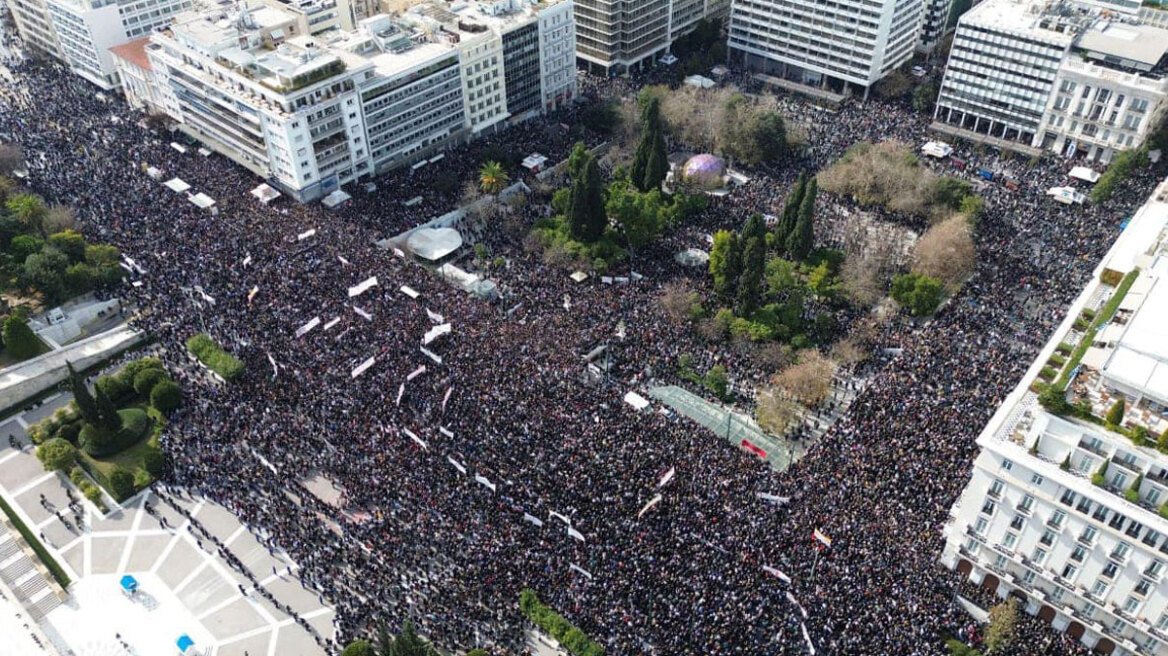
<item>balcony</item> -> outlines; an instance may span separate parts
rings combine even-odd
[[[1063,523],[1054,521],[1053,516],[1052,518],[1048,518],[1045,524],[1047,527],[1055,531],[1060,532],[1063,530]]]
[[[1109,453],[1100,445],[1094,445],[1085,439],[1080,439],[1079,447],[1087,451],[1105,458],[1109,457]]]
[[[1111,561],[1119,565],[1125,565],[1128,558],[1128,554],[1122,553],[1118,553],[1113,551],[1107,556]]]
[[[967,525],[965,531],[966,535],[972,537],[983,544],[987,543],[986,542],[986,538],[982,535],[978,533],[974,530],[973,526]]]

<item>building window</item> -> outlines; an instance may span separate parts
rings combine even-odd
[[[1060,501],[1063,505],[1069,506],[1073,505],[1076,497],[1075,493],[1069,489],[1066,489],[1061,496]]]
[[[1037,474],[1033,474],[1031,480],[1031,484],[1035,486],[1039,486],[1039,487],[1043,484],[1044,480],[1042,476]]]
[[[1114,579],[1118,571],[1118,566],[1113,562],[1108,562],[1102,571],[1100,576],[1110,579]]]
[[[1004,537],[1003,542],[1003,546],[1008,549],[1012,549],[1015,544],[1017,540],[1017,535],[1011,532],[1007,532]]]
[[[1060,528],[1066,517],[1066,513],[1060,510],[1056,510],[1052,515],[1049,521],[1050,525],[1056,528]]]
[[[995,498],[1000,498],[1002,490],[1004,486],[1002,480],[995,479],[991,485],[988,492],[988,496]]]
[[[1021,531],[1024,527],[1025,519],[1020,515],[1015,515],[1010,524],[1010,528],[1017,531]]]
[[[1150,589],[1151,585],[1147,580],[1141,579],[1135,586],[1133,590],[1134,594],[1142,596],[1146,596]]]
[[[974,528],[974,532],[979,535],[984,535],[986,529],[988,525],[988,521],[983,517],[978,517]]]
[[[1156,559],[1149,563],[1145,570],[1145,574],[1154,577],[1160,576],[1164,568],[1164,562],[1158,559]]]
[[[1056,535],[1054,532],[1048,529],[1044,531],[1044,533],[1040,539],[1040,543],[1044,545],[1049,546],[1053,545]]]
[[[1121,562],[1125,561],[1131,550],[1130,545],[1125,542],[1121,542],[1116,545],[1110,556],[1110,557]]]
[[[1008,459],[1003,459],[1002,464],[1002,468],[1008,471],[1012,469],[1013,463]]]
[[[1077,573],[1077,568],[1069,564],[1066,564],[1063,569],[1060,576],[1067,581],[1072,581]]]
[[[1091,526],[1086,526],[1079,537],[1079,541],[1089,545],[1093,543],[1097,535],[1097,530]]]
[[[1084,547],[1080,545],[1076,545],[1073,550],[1070,556],[1070,560],[1081,563],[1084,559],[1086,554],[1086,551]]]
[[[1036,547],[1032,555],[1031,559],[1035,564],[1039,565],[1043,564],[1048,554],[1048,552],[1040,548]]]
[[[1128,596],[1123,605],[1123,611],[1133,616],[1137,611],[1141,601],[1135,597]]]
[[[1106,582],[1100,580],[1095,582],[1090,591],[1090,594],[1097,599],[1104,600],[1107,594],[1109,586]]]
[[[1155,626],[1158,631],[1168,631],[1168,612],[1161,614]]]

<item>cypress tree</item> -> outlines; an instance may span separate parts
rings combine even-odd
[[[72,366],[71,362],[67,361],[70,382],[75,401],[81,414],[85,421],[95,424],[99,422],[99,415],[98,408],[94,399],[84,381]]]
[[[746,246],[743,250],[743,258],[742,271],[737,289],[736,314],[742,317],[749,317],[754,313],[758,306],[765,266],[765,252],[766,248],[764,240],[757,237],[744,237]]]
[[[798,220],[794,228],[788,236],[786,244],[787,250],[792,259],[799,261],[805,260],[814,246],[814,213],[817,190],[816,182],[813,178],[807,185],[799,210]]]
[[[785,248],[786,242],[796,225],[803,197],[807,183],[807,179],[805,173],[800,173],[792,192],[786,200],[783,212],[775,229],[776,243]]]
[[[631,179],[641,192],[658,188],[668,172],[668,158],[662,132],[660,113],[660,99],[654,96],[649,98],[642,111],[641,120],[641,135],[635,152],[630,174]]]
[[[748,242],[750,239],[757,238],[765,242],[765,224],[761,214],[755,213],[749,217],[745,223],[741,233],[741,239],[743,243]]]
[[[587,243],[593,243],[602,236],[607,220],[604,204],[602,183],[598,166],[593,155],[587,154],[581,164],[581,174],[573,180],[571,204],[569,216],[569,230],[574,239]]]
[[[94,425],[98,427],[110,432],[119,430],[122,426],[122,421],[120,416],[117,411],[116,407],[101,387],[96,387],[96,405],[98,413],[98,420]]]
[[[720,276],[715,275],[715,293],[722,305],[730,305],[734,299],[735,291],[738,287],[743,265],[743,255],[740,242],[737,234],[730,231],[725,254],[722,262]]]

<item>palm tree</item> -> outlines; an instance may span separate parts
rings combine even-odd
[[[506,185],[509,180],[509,177],[501,164],[496,161],[487,161],[481,168],[479,174],[479,182],[481,190],[485,193],[490,194],[495,194],[502,190]]]

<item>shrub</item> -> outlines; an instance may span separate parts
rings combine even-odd
[[[168,413],[177,408],[181,404],[182,398],[181,388],[174,382],[170,380],[164,380],[155,385],[150,394],[150,400],[152,405],[161,412]]]
[[[93,484],[86,481],[80,486],[83,494],[85,497],[100,508],[104,508],[104,502],[102,498],[101,490]]]
[[[164,471],[165,461],[164,455],[159,448],[152,446],[146,450],[142,457],[142,465],[145,471],[155,478],[160,477]]]
[[[1056,351],[1064,356],[1069,354],[1073,351],[1073,347],[1071,344],[1064,342],[1060,342],[1056,349]]]
[[[187,340],[187,348],[207,367],[227,381],[232,381],[240,377],[244,370],[243,362],[226,352],[205,333],[200,333]]]
[[[1158,509],[1158,513],[1164,518],[1168,518],[1168,502],[1164,502],[1166,503],[1161,504]]]
[[[1053,368],[1049,366],[1045,366],[1047,367],[1043,367],[1039,374],[1039,377],[1049,382],[1054,379],[1058,372]]]
[[[128,381],[117,375],[100,376],[95,383],[95,387],[100,389],[114,404],[121,404],[131,399],[133,393],[132,380]]]
[[[72,482],[80,488],[83,482],[87,481],[85,474],[82,468],[76,465],[70,470],[69,477]]]
[[[82,426],[82,422],[78,420],[61,425],[56,434],[58,437],[76,445],[78,441],[78,437]]]
[[[913,316],[923,317],[933,314],[940,304],[944,297],[943,286],[940,281],[932,277],[913,273],[897,275],[893,280],[890,294],[893,299],[909,310]]]
[[[145,411],[137,408],[128,408],[117,412],[122,421],[122,426],[118,431],[112,431],[87,423],[80,432],[79,441],[81,448],[92,457],[100,458],[112,455],[122,451],[139,442],[146,434],[150,427],[150,420]]]
[[[136,394],[142,398],[148,398],[151,394],[156,385],[169,379],[165,372],[158,369],[143,369],[133,376],[133,388]]]
[[[526,617],[555,639],[574,656],[603,656],[604,648],[591,640],[581,631],[575,627],[565,618],[540,602],[534,591],[526,588],[521,591],[519,604],[521,610]]]
[[[356,640],[345,647],[345,649],[341,652],[341,656],[377,656],[373,647],[368,641],[362,640]]]
[[[143,469],[137,469],[133,475],[133,484],[135,490],[139,490],[144,489],[152,483],[154,479],[148,472]]]
[[[720,399],[725,399],[728,389],[728,378],[726,368],[722,365],[713,365],[706,373],[703,379],[703,385],[712,392]]]
[[[66,471],[74,465],[77,453],[73,445],[61,438],[51,438],[37,448],[36,455],[46,470],[55,471]]]
[[[1105,419],[1106,423],[1112,426],[1118,426],[1122,425],[1126,407],[1125,399],[1121,396],[1112,406],[1107,413]]]
[[[1066,358],[1058,353],[1055,353],[1050,356],[1048,363],[1054,366],[1061,368],[1066,362]]]
[[[1066,399],[1065,391],[1060,387],[1056,385],[1049,385],[1039,394],[1038,399],[1043,408],[1052,414],[1061,415],[1067,415],[1072,409],[1071,405]]]
[[[134,475],[126,469],[121,467],[116,467],[110,474],[108,480],[110,491],[113,497],[119,502],[129,497],[134,491]]]
[[[118,376],[123,377],[123,381],[133,381],[140,372],[150,369],[155,369],[165,372],[164,366],[160,358],[149,356],[131,361],[124,365],[118,373]]]

